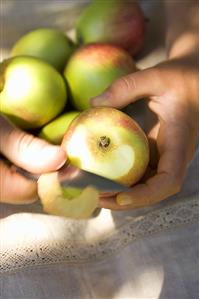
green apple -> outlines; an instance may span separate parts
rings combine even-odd
[[[106,107],[98,107],[89,109],[81,113],[71,124],[65,135],[61,146],[65,149],[68,158],[71,164],[87,171],[97,174],[115,181],[127,186],[131,186],[140,180],[144,174],[149,161],[149,147],[147,137],[143,131],[133,119],[125,113],[114,108]]]
[[[0,112],[4,114],[20,127],[26,129],[31,129],[40,127],[47,123],[59,114],[65,107],[67,99],[67,93],[65,81],[59,72],[49,64],[37,58],[25,56],[17,56],[4,61],[0,66]]]
[[[125,0],[93,0],[85,9],[80,16],[77,22],[76,27],[76,33],[79,44],[85,44],[97,42],[110,43],[117,45],[123,48],[128,51],[133,55],[137,54],[142,48],[144,43],[145,29],[145,18],[142,10],[137,1],[133,0],[123,1]]]
[[[11,51],[11,56],[28,55],[39,58],[44,60],[53,66],[60,71],[64,71],[63,70],[68,59],[76,46],[73,43],[64,33],[57,29],[45,28],[40,28],[29,32],[24,35],[16,42]]]
[[[71,96],[71,102],[75,109],[80,110],[84,110],[90,108],[90,99],[98,95],[104,91],[113,81],[123,76],[136,71],[136,67],[132,58],[126,51],[118,47],[108,44],[89,44],[77,50],[70,58],[66,67],[64,71],[64,75],[67,81],[69,87],[69,91]]]
[[[61,142],[65,133],[73,119],[78,116],[80,112],[76,111],[69,111],[62,114],[47,124],[41,129],[39,133],[39,137],[48,141],[54,144],[61,144]]]
[[[57,172],[54,172],[41,175],[38,181],[38,194],[41,200],[43,207],[44,211],[50,214],[76,219],[82,219],[89,218],[93,213],[96,209],[98,207],[99,195],[98,191],[94,188],[90,186],[82,190],[77,189],[73,188],[64,188],[60,186],[58,179]]]

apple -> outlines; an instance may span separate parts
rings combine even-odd
[[[90,44],[80,48],[76,51],[73,54],[70,58],[66,67],[64,71],[64,75],[67,81],[71,98],[71,102],[74,108],[81,111],[90,108],[90,99],[98,95],[104,91],[112,82],[118,78],[133,72],[137,70],[134,62],[131,56],[124,50],[116,46],[108,44]]]
[[[147,137],[139,125],[129,116],[123,112],[114,108],[106,107],[99,107],[95,108],[91,108],[79,114],[71,123],[65,134],[61,145],[66,151],[69,163],[75,166],[118,182],[126,186],[131,186],[140,180],[144,174],[149,161],[149,147]],[[58,172],[55,171],[50,173],[42,174],[38,181],[38,194],[44,209],[47,213],[71,218],[80,219],[89,218],[97,210],[99,202],[100,194],[96,189],[92,187],[92,182],[88,182],[88,187],[82,190],[76,188],[64,187],[61,186],[58,179]]]
[[[62,111],[66,104],[67,98],[66,84],[65,81],[59,72],[49,64],[37,58],[25,56],[18,56],[5,60],[0,66],[0,112],[4,114],[20,127],[26,129],[40,128],[55,117]]]
[[[125,0],[109,0],[105,1],[99,0],[93,0],[91,4],[87,6],[80,16],[78,20],[76,25],[76,29],[77,41],[81,44],[86,44],[95,42],[99,42],[110,43],[120,46],[131,53],[133,55],[137,54],[141,49],[143,47],[145,34],[145,18],[142,10],[137,1],[133,0],[123,1]]]
[[[75,219],[84,219],[89,218],[98,207],[99,195],[98,191],[94,187],[90,186],[82,190],[75,188],[69,188],[71,187],[65,188],[61,187],[58,180],[57,172],[50,173],[46,173],[41,175],[38,181],[38,194],[41,200],[44,211],[48,213],[53,215],[62,216]]]
[[[61,142],[65,133],[73,119],[78,116],[80,112],[78,111],[69,111],[62,114],[47,124],[41,129],[39,133],[39,137],[48,141],[51,143],[56,144],[61,144]]]
[[[144,174],[149,161],[149,147],[147,137],[139,125],[129,116],[123,112],[114,108],[106,107],[99,107],[89,109],[79,114],[70,125],[65,135],[61,145],[63,147],[67,154],[68,159],[72,165],[115,181],[127,186],[131,186],[140,180]]]
[[[16,42],[11,51],[11,56],[19,56],[26,55],[36,57],[44,60],[56,68],[57,70],[62,71],[68,59],[76,46],[74,44],[64,33],[57,29],[45,28],[40,28],[29,32],[24,35]]]

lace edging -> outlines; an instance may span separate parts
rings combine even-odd
[[[10,272],[34,266],[54,264],[63,262],[72,263],[82,263],[101,260],[116,253],[137,239],[142,237],[185,224],[197,222],[199,221],[199,199],[192,199],[182,203],[173,204],[168,207],[157,210],[139,218],[135,219],[129,218],[127,222],[111,234],[97,241],[88,243],[74,243],[66,244],[66,242],[44,242],[35,248],[30,246],[24,248],[20,247],[9,249],[9,252],[0,252],[2,259],[0,267],[0,273]]]

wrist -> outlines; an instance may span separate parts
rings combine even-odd
[[[191,54],[191,53],[199,51],[199,4],[198,0],[185,0],[181,1],[177,0],[164,0],[165,4],[166,17],[167,23],[167,28],[166,45],[169,58],[175,58]]]
[[[199,31],[191,31],[193,32],[188,31],[186,32],[185,32],[176,38],[176,40],[168,46],[168,58],[171,59],[184,57],[186,56],[191,58],[196,61],[194,63],[199,65]]]

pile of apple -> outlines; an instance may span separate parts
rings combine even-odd
[[[65,33],[53,28],[39,28],[26,34],[19,39],[11,50],[10,57],[0,63],[0,112],[6,116],[19,127],[30,132],[55,144],[60,144],[66,151],[69,163],[86,170],[119,182],[127,186],[131,186],[140,180],[146,169],[149,158],[149,151],[147,139],[143,131],[132,118],[117,109],[105,107],[99,108],[91,108],[90,99],[102,93],[114,80],[137,70],[133,58],[141,49],[144,43],[145,19],[142,11],[136,1],[110,0],[105,1],[95,0],[85,8],[78,19],[75,29],[76,36],[72,41]],[[70,190],[70,188],[61,188],[57,179],[57,172],[42,175],[38,182],[38,193],[46,212],[73,218],[88,218],[97,207],[99,194],[92,186],[82,190]]]

